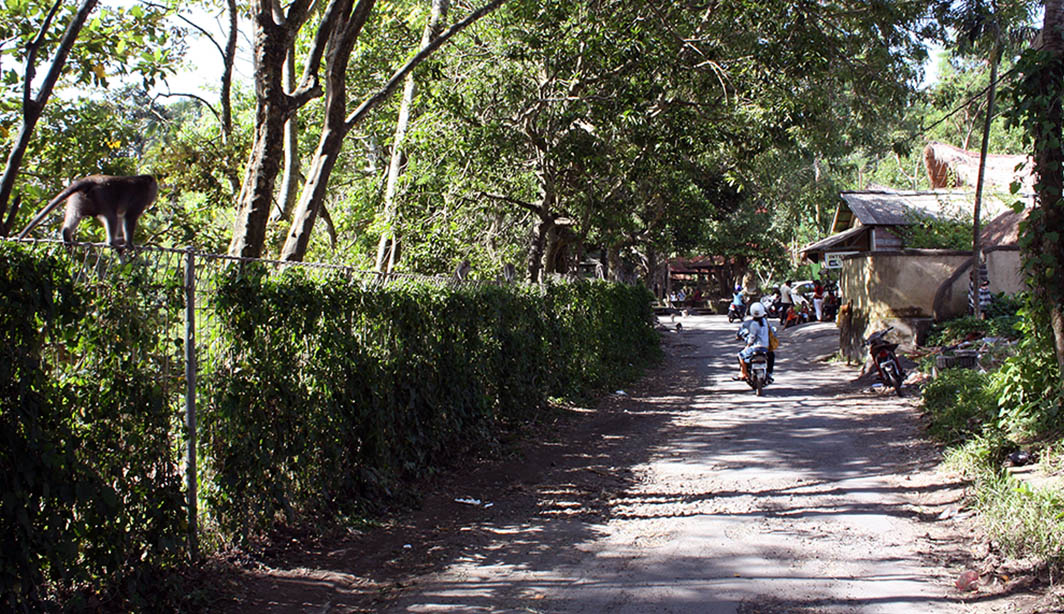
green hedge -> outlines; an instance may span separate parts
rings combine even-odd
[[[224,282],[210,308],[215,317],[216,357],[206,379],[201,435],[210,483],[205,492],[213,518],[225,535],[243,536],[283,520],[359,513],[362,503],[401,479],[429,471],[453,455],[455,447],[487,441],[501,422],[531,418],[552,397],[576,399],[629,378],[658,354],[657,338],[651,326],[650,297],[645,289],[596,282],[556,283],[544,287],[448,286],[419,282],[370,287],[356,281],[314,281],[296,270],[275,278],[243,272]]]
[[[82,608],[100,599],[118,609],[139,609],[161,599],[171,587],[160,579],[184,558],[185,518],[180,480],[174,463],[172,427],[167,397],[167,365],[175,349],[158,319],[172,304],[172,291],[147,287],[134,270],[116,271],[105,284],[74,283],[68,259],[36,255],[7,245],[0,245],[0,526],[0,611],[34,611]]]
[[[628,379],[659,354],[647,290],[599,282],[497,287],[408,282],[380,286],[339,279],[311,279],[296,269],[279,276],[248,266],[201,270],[201,289],[212,288],[200,306],[200,512],[211,532],[200,537],[228,541],[268,530],[279,521],[337,521],[394,492],[402,480],[435,470],[463,447],[491,444],[501,424],[533,419],[554,398],[578,400]],[[2,611],[146,610],[157,604],[188,599],[177,571],[188,564],[186,510],[179,466],[183,399],[182,270],[159,254],[146,253],[120,265],[106,251],[92,267],[85,258],[40,255],[39,249],[0,245],[0,607]]]

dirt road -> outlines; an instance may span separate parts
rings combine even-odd
[[[345,540],[277,553],[274,566],[246,574],[229,610],[264,612],[382,612],[721,613],[935,613],[1007,611],[1008,597],[992,588],[997,579],[984,577],[979,591],[963,593],[953,586],[957,575],[972,563],[960,488],[934,470],[938,455],[920,438],[911,402],[871,392],[853,383],[855,369],[812,359],[835,351],[837,335],[833,325],[816,324],[785,331],[774,385],[759,399],[742,382],[733,382],[736,327],[721,317],[686,317],[682,331],[666,333],[666,364],[631,389],[617,393],[558,428],[557,440],[538,442],[506,462],[488,462],[437,481],[414,516]]]

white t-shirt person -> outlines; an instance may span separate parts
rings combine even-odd
[[[790,285],[786,282],[785,282],[779,286],[780,300],[781,304],[792,304],[793,302],[792,289]]]

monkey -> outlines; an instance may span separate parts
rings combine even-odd
[[[516,271],[515,267],[512,263],[506,262],[502,269],[502,276],[503,280],[507,283],[512,283],[516,275]]]
[[[138,219],[157,197],[159,184],[152,175],[124,176],[91,175],[75,181],[51,200],[31,221],[17,238],[23,239],[59,204],[66,200],[65,216],[62,231],[63,241],[69,245],[74,239],[74,233],[81,219],[94,216],[104,225],[108,243],[120,251],[133,247],[133,236]]]
[[[468,260],[463,260],[457,267],[454,273],[454,279],[458,281],[464,281],[468,275],[471,269],[471,266]]]

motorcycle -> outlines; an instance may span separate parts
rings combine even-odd
[[[768,295],[762,297],[760,301],[766,310],[766,317],[773,318],[777,318],[779,315],[779,310],[778,295]]]
[[[885,335],[895,328],[892,326],[874,333],[864,340],[863,345],[868,346],[870,354],[878,372],[879,377],[884,384],[894,387],[896,394],[900,395],[903,382],[905,378],[905,374],[896,356],[897,343],[890,343],[885,339]]]
[[[734,303],[729,305],[728,314],[727,314],[729,323],[732,323],[736,321],[742,321],[745,316],[746,310],[746,305],[735,305]]]
[[[757,349],[751,357],[748,366],[745,381],[754,389],[757,396],[762,396],[764,387],[768,384],[768,351],[763,349]]]

